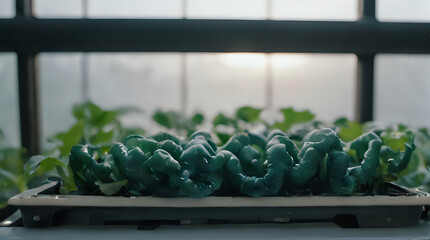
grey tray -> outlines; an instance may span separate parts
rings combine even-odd
[[[257,198],[241,197],[221,197],[213,196],[200,199],[195,199],[183,197],[177,198],[164,198],[148,196],[140,197],[71,195],[63,195],[57,194],[59,185],[54,182],[24,192],[11,198],[8,203],[18,207],[21,211],[24,227],[45,227],[68,224],[77,225],[135,224],[144,227],[149,227],[161,224],[198,224],[278,222],[280,223],[295,222],[333,221],[344,227],[403,227],[417,224],[426,206],[430,206],[430,199],[429,194],[392,185],[396,189],[397,195],[353,196],[320,196],[264,197]]]

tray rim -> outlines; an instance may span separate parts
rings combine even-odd
[[[392,196],[386,195],[364,196],[286,196],[260,197],[256,198],[248,197],[235,197],[213,196],[197,199],[186,197],[165,198],[149,196],[133,197],[111,196],[77,195],[43,194],[42,192],[48,189],[55,187],[58,182],[52,182],[36,188],[25,191],[9,199],[8,204],[16,206],[72,207],[147,207],[178,208],[236,207],[361,207],[384,206],[425,206],[430,205],[430,195],[424,192],[411,196]]]

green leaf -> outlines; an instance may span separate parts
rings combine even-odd
[[[95,184],[99,185],[100,189],[101,192],[106,195],[113,195],[119,192],[119,191],[122,187],[126,185],[128,180],[122,180],[122,181],[111,183],[97,183]]]
[[[355,139],[363,134],[363,126],[359,123],[351,121],[346,120],[346,121],[341,120],[343,121],[336,120],[335,125],[340,127],[338,133],[339,138],[340,138],[345,142],[349,142]]]
[[[2,148],[4,149],[0,149],[0,168],[5,169],[6,169],[16,175],[18,175],[22,174],[23,170],[24,160],[25,150],[21,148]]]
[[[384,132],[381,134],[381,138],[383,141],[385,145],[389,146],[392,150],[396,152],[399,151],[404,151],[405,149],[405,143],[409,142],[411,141],[410,137],[414,138],[412,137],[414,136],[408,136],[406,132],[392,131],[387,131],[389,132]]]
[[[245,122],[252,123],[254,123],[261,120],[259,116],[263,109],[254,108],[249,106],[239,108],[236,112],[236,118],[237,118]]]
[[[220,113],[216,115],[212,122],[214,127],[218,126],[218,125],[235,126],[237,125],[237,120],[236,120],[232,118],[228,117],[221,113]]]
[[[74,177],[73,172],[69,164],[65,169],[66,169],[68,174],[66,174],[63,167],[57,166],[56,168],[58,173],[62,180],[63,184],[60,188],[60,194],[68,194],[72,191],[78,190],[78,189],[74,180]]]
[[[296,111],[292,108],[291,107],[289,108],[285,108],[280,110],[284,116],[284,120],[281,122],[275,122],[275,124],[271,127],[279,129],[284,132],[288,130],[293,126],[296,124],[307,122],[313,120],[315,117],[315,115],[311,113],[311,112],[307,110],[303,111]]]
[[[228,140],[234,135],[232,134],[224,133],[222,132],[216,131],[214,132],[220,141],[220,145],[223,145],[228,142]]]
[[[147,132],[143,129],[138,127],[123,127],[120,129],[119,138],[118,140],[123,141],[127,136],[132,135],[145,135],[146,133]]]
[[[66,167],[66,165],[61,161],[56,158],[52,157],[46,157],[41,155],[38,155],[31,157],[28,162],[24,165],[25,173],[30,176],[33,175],[43,175],[53,170],[58,166],[62,167]]]
[[[202,124],[204,120],[204,116],[200,113],[197,113],[191,118],[191,122],[194,126]]]
[[[122,113],[127,112],[126,109],[127,108],[115,110],[104,110],[95,104],[91,102],[87,102],[78,105],[74,105],[72,112],[74,116],[78,121],[83,120],[92,127],[96,127],[100,128],[116,121],[117,117]]]
[[[102,128],[103,127],[116,121],[119,114],[119,112],[115,110],[109,111],[105,111],[103,110],[97,115],[91,117],[90,122],[91,126],[96,127]]]
[[[347,127],[348,119],[343,117],[343,118],[336,119],[333,124],[336,126],[343,126]]]
[[[153,120],[160,125],[165,127],[169,129],[173,128],[174,126],[173,120],[171,116],[172,115],[167,112],[164,112],[160,110],[158,110],[152,117]]]
[[[73,146],[79,144],[83,138],[84,134],[84,123],[81,119],[81,121],[79,121],[74,125],[67,131],[56,135],[53,138],[61,142],[61,145],[57,148],[59,149],[62,156],[68,156],[70,151]]]
[[[112,142],[114,137],[114,130],[112,130],[107,132],[101,131],[100,131],[94,135],[92,136],[91,136],[90,140],[91,144],[97,145],[99,144]]]
[[[12,173],[2,169],[0,169],[0,209],[1,209],[7,205],[7,202],[9,198],[17,194],[21,191],[26,189],[22,189],[18,186],[19,182],[19,179]]]

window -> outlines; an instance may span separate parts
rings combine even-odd
[[[428,104],[430,101],[430,80],[429,82],[430,70],[428,67],[430,64],[430,55],[382,55],[377,57],[376,61],[375,108],[375,120],[385,124],[396,123],[403,123],[419,127],[430,127],[430,108]]]
[[[0,18],[11,18],[15,16],[15,11],[14,2],[15,4],[14,0],[1,0],[0,3]]]
[[[0,112],[3,112],[0,115],[0,128],[3,134],[3,137],[1,143],[7,146],[11,146],[16,147],[20,145],[19,116],[18,89],[17,73],[16,64],[16,55],[12,53],[0,53],[0,77],[2,85],[0,88]]]
[[[42,18],[80,18],[84,17],[93,18],[157,18],[178,19],[182,18],[197,19],[250,19],[261,20],[265,19],[282,20],[316,20],[353,21],[358,19],[358,4],[357,0],[124,0],[120,1],[114,0],[74,0],[62,1],[61,4],[56,0],[34,0],[35,6],[35,16]]]
[[[430,1],[426,0],[377,0],[377,16],[378,20],[382,21],[399,22],[430,22]]]

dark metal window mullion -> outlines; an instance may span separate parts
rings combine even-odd
[[[369,121],[373,120],[374,98],[374,63],[375,53],[371,52],[367,53],[363,53],[357,54],[357,60],[358,64],[357,69],[356,94],[356,100],[355,115],[356,121],[363,122]],[[361,17],[359,21],[362,22],[377,22],[376,17],[376,5],[375,0],[359,0],[359,9]]]
[[[27,150],[27,155],[30,156],[40,153],[40,123],[39,110],[38,83],[36,73],[35,53],[18,47],[17,52],[17,56],[19,96],[20,120],[21,142],[21,146]],[[16,0],[16,18],[32,18],[32,0]]]

